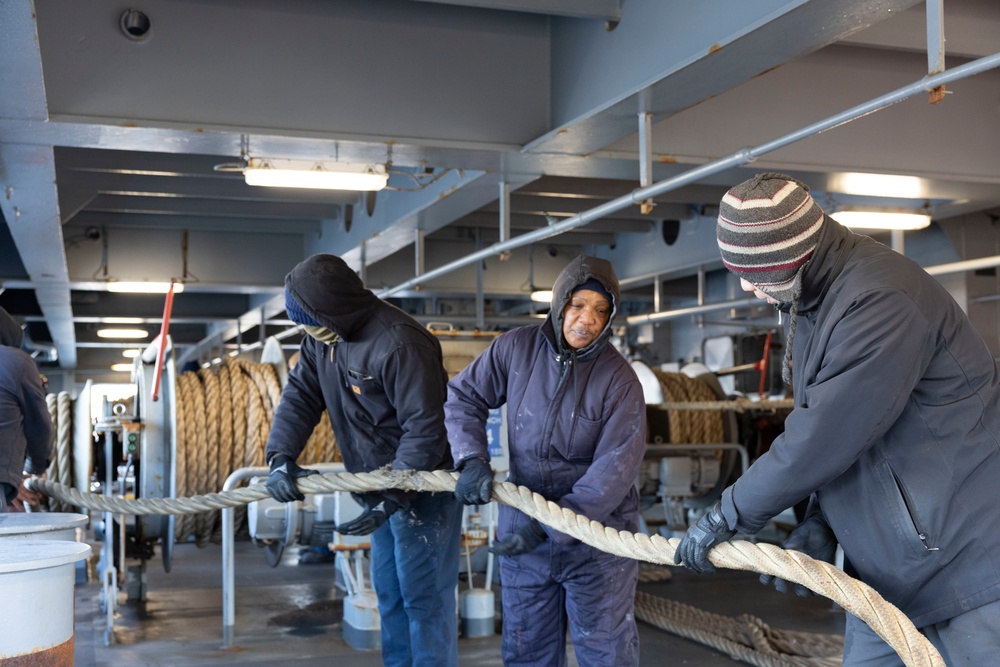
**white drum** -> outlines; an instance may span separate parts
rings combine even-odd
[[[79,533],[87,523],[88,517],[82,514],[71,513],[32,512],[34,513],[10,513],[0,514],[0,540],[10,539],[55,540],[80,541]]]
[[[60,667],[74,665],[74,653],[75,563],[90,556],[91,547],[84,543],[51,539],[46,540],[0,539],[0,599],[8,601],[9,608],[4,616],[4,630],[0,635],[0,667],[10,664],[42,664]]]

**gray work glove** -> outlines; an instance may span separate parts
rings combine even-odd
[[[730,540],[737,532],[730,529],[721,509],[721,503],[717,502],[699,520],[695,525],[691,526],[675,551],[674,560],[675,565],[683,564],[688,570],[698,573],[708,573],[716,571],[714,565],[709,561],[708,554],[715,545]]]
[[[365,510],[357,518],[337,526],[336,531],[342,535],[360,536],[369,535],[383,525],[394,512],[400,508],[398,504],[375,493],[363,494],[351,494],[365,506]]]
[[[531,521],[503,539],[493,543],[488,550],[495,555],[510,556],[526,553],[533,550],[548,539],[548,535],[537,520],[533,519]]]
[[[456,483],[454,494],[464,505],[484,505],[491,501],[494,473],[488,461],[480,456],[464,460],[461,465],[459,478]]]
[[[280,502],[286,503],[304,499],[304,494],[298,490],[296,480],[309,475],[318,474],[317,470],[300,468],[290,456],[283,454],[275,454],[270,461],[270,473],[266,482],[266,487],[271,497]]]
[[[837,540],[832,530],[820,514],[813,514],[807,518],[793,530],[782,546],[785,550],[793,550],[801,552],[816,560],[830,563],[834,562],[837,545]],[[766,586],[773,582],[777,591],[784,593],[788,593],[788,581],[763,573],[760,577],[761,583]],[[813,593],[805,586],[796,583],[793,590],[797,596],[805,597]]]

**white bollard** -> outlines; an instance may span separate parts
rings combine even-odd
[[[42,664],[60,667],[73,665],[74,657],[75,563],[90,556],[91,548],[87,544],[73,541],[8,539],[0,541],[0,599],[9,601],[10,608],[4,616],[4,630],[0,635],[0,666],[20,664]]]

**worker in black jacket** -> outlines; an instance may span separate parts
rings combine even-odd
[[[295,462],[326,409],[347,470],[358,473],[384,468],[431,471],[453,467],[443,418],[447,381],[439,340],[406,313],[376,297],[340,257],[319,253],[298,264],[286,277],[285,296],[287,316],[305,329],[298,362],[289,374],[268,438],[266,456],[271,472],[266,486],[273,498],[285,502],[303,499],[294,480],[315,471],[301,469]],[[377,594],[381,621],[383,665],[440,667],[457,665],[456,594],[461,506],[452,493],[420,493],[391,490],[358,494],[366,509],[360,517],[337,527],[338,533],[371,536],[373,585]]]
[[[4,309],[0,307],[0,497],[0,513],[6,512],[8,503],[14,502],[22,488],[24,474],[44,474],[50,462],[52,451],[53,427],[47,407],[41,376],[33,359],[21,349],[23,338],[23,329]]]
[[[949,293],[917,264],[868,237],[855,234],[825,214],[798,180],[779,174],[761,174],[731,189],[722,200],[716,232],[723,262],[741,281],[742,288],[787,313],[785,377],[792,381],[795,407],[786,420],[784,433],[686,534],[675,555],[692,571],[710,571],[709,550],[738,531],[754,535],[771,518],[804,499],[811,498],[809,513],[784,545],[828,561],[840,543],[850,571],[902,611],[939,650],[948,665],[995,665],[1000,652],[1000,372],[987,346]],[[902,664],[895,652],[862,621],[848,615],[843,664],[876,667]]]

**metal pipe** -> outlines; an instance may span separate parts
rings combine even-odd
[[[508,241],[511,237],[510,195],[510,184],[505,180],[501,180],[499,187],[499,241],[502,243]]]
[[[221,510],[222,528],[222,571],[223,607],[223,648],[231,648],[234,644],[235,602],[235,591],[234,524],[235,508],[228,507]],[[224,492],[235,488],[244,481],[253,477],[266,476],[270,471],[268,467],[257,466],[240,468],[229,475],[223,486]],[[315,463],[308,466],[323,473],[344,471],[344,463]]]
[[[640,315],[631,316],[626,319],[627,325],[634,325],[649,322],[663,321],[685,316],[750,305],[754,304],[755,299],[747,298],[677,309],[673,310]],[[936,276],[972,271],[1000,266],[1000,255],[926,267],[924,269],[929,275]]]
[[[471,264],[513,249],[548,239],[645,200],[674,190],[730,168],[752,162],[761,156],[803,139],[836,127],[901,101],[918,93],[928,92],[944,84],[983,72],[1000,66],[1000,53],[995,53],[935,75],[930,75],[908,85],[755,147],[750,147],[649,186],[640,188],[559,222],[518,236],[508,241],[495,244],[437,268],[394,287],[379,291],[377,295],[383,298],[402,290],[412,288]]]
[[[627,325],[635,325],[650,322],[658,322],[685,316],[705,313],[724,309],[751,306],[755,305],[752,297],[748,297],[722,302],[689,307],[655,313],[630,316],[626,320]]]
[[[995,267],[1000,266],[1000,255],[987,257],[927,267],[925,269],[929,274],[934,276],[965,272]]]

